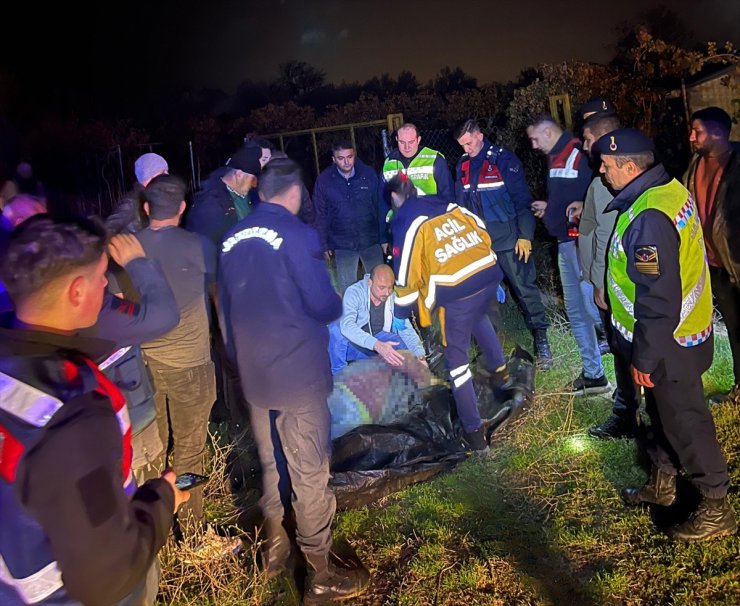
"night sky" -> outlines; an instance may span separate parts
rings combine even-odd
[[[607,62],[613,55],[617,24],[636,15],[652,3],[641,0],[620,0],[616,2],[566,2],[553,0],[454,2],[438,0],[374,1],[344,0],[184,1],[131,1],[118,3],[100,2],[83,16],[63,2],[17,21],[26,24],[5,35],[0,65],[18,77],[46,81],[56,89],[120,90],[122,95],[132,95],[137,88],[218,88],[230,93],[245,79],[270,80],[275,76],[278,64],[291,59],[303,60],[325,71],[330,82],[361,81],[384,72],[396,75],[403,69],[411,70],[423,84],[443,66],[459,66],[483,82],[514,79],[521,69],[545,62],[568,60]],[[674,0],[666,4],[683,18],[698,41],[710,40],[739,42],[740,0]],[[41,62],[32,62],[25,49],[43,39],[48,49]]]

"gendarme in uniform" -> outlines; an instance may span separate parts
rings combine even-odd
[[[619,129],[603,136],[595,145],[602,158],[601,170],[618,194],[605,210],[617,210],[619,214],[608,252],[607,287],[617,347],[629,362],[634,381],[645,388],[646,408],[651,420],[646,447],[654,467],[646,485],[639,489],[625,489],[621,495],[628,504],[651,503],[670,506],[676,499],[677,460],[702,495],[702,501],[690,519],[669,529],[669,534],[677,539],[694,540],[735,532],[737,526],[726,499],[729,482],[726,463],[717,440],[712,416],[705,403],[701,374],[711,366],[713,349],[712,330],[712,297],[703,236],[694,200],[683,186],[669,176],[660,164],[647,168],[652,162],[652,141],[634,129]]]

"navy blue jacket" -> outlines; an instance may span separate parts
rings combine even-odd
[[[341,250],[361,251],[375,244],[387,242],[385,218],[388,208],[380,195],[378,176],[372,168],[356,158],[354,168],[354,175],[348,179],[342,176],[334,164],[322,171],[315,184],[313,198],[316,214],[315,227],[319,234],[319,239],[322,251]]]
[[[341,299],[331,286],[316,232],[283,207],[270,203],[262,203],[225,236],[220,249],[219,278],[219,312],[222,330],[228,350],[237,362],[245,397],[251,405],[273,409],[294,409],[328,396],[333,385],[328,352],[328,323],[339,318],[342,312]]]
[[[449,203],[437,196],[428,196],[418,197],[414,196],[407,199],[400,208],[394,211],[390,224],[390,228],[393,245],[392,249],[393,267],[395,275],[398,276],[401,253],[403,249],[405,236],[412,224],[419,216],[434,217],[445,213]]]
[[[79,332],[81,336],[106,340],[115,343],[115,350],[94,361],[100,365],[112,354],[120,352],[120,357],[105,368],[104,373],[114,382],[126,399],[134,435],[138,433],[157,417],[153,402],[154,390],[141,356],[139,345],[167,333],[179,323],[180,315],[176,300],[163,272],[155,260],[144,257],[133,260],[124,268],[139,296],[139,303],[119,299],[107,292],[96,324]]]
[[[201,190],[193,194],[193,201],[185,217],[185,229],[192,232],[199,233],[205,236],[217,246],[225,233],[230,229],[235,226],[238,220],[236,209],[225,183],[220,179],[230,170],[224,166],[212,172],[203,184]]]
[[[529,190],[521,161],[514,153],[490,142],[486,137],[480,152],[473,159],[465,153],[458,162],[456,171],[455,194],[458,205],[465,207],[484,219],[491,237],[493,250],[500,252],[514,249],[517,239],[533,240],[536,223],[531,207],[533,199]]]
[[[566,208],[572,201],[583,201],[593,176],[588,160],[583,151],[580,141],[569,132],[564,132],[548,155],[548,166],[549,170],[547,182],[548,192],[547,200],[548,204],[543,219],[544,224],[551,236],[556,237],[559,243],[574,240],[567,233],[567,225]]]
[[[679,236],[670,219],[660,210],[648,209],[638,214],[623,233],[622,244],[627,254],[627,273],[635,283],[634,313],[636,321],[632,343],[628,342],[618,331],[614,331],[616,343],[626,360],[639,370],[650,374],[653,381],[658,383],[665,379],[674,381],[693,373],[700,375],[711,366],[713,354],[713,338],[693,347],[682,347],[674,340],[673,331],[680,321],[682,294],[679,257]],[[668,183],[671,179],[661,164],[639,175],[622,190],[606,208],[606,213],[616,209],[621,214],[628,211],[634,202],[648,189]],[[639,272],[635,267],[633,250],[644,245],[656,246],[660,265],[659,275],[649,275]]]

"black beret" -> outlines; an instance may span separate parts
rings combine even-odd
[[[582,118],[587,114],[615,115],[616,111],[613,104],[608,99],[598,97],[590,100],[581,106],[580,111]]]
[[[654,151],[654,145],[652,140],[640,131],[636,129],[628,128],[623,128],[612,131],[602,136],[595,144],[593,150],[603,156],[606,155],[628,155]]]

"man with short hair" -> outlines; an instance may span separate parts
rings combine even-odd
[[[343,312],[339,321],[329,325],[330,339],[329,349],[332,366],[332,374],[335,374],[350,362],[378,355],[391,366],[399,366],[403,364],[403,356],[396,350],[407,349],[426,365],[425,351],[420,339],[409,320],[394,319],[394,294],[395,273],[389,265],[378,264],[361,280],[347,288],[343,298]]]
[[[150,182],[144,192],[144,209],[149,218],[149,227],[136,234],[148,258],[158,261],[175,296],[181,320],[173,329],[163,335],[142,344],[142,350],[155,384],[155,403],[158,429],[162,443],[166,446],[172,441],[172,460],[176,473],[202,473],[206,446],[208,417],[216,396],[214,364],[211,360],[208,303],[208,296],[216,277],[216,252],[212,244],[202,235],[189,232],[179,227],[180,218],[185,210],[186,184],[176,176],[161,175]],[[191,516],[196,524],[204,525],[202,487],[192,489],[190,502],[180,517]]]
[[[578,258],[575,238],[568,233],[566,210],[573,201],[582,201],[591,182],[591,172],[579,141],[569,132],[564,132],[551,116],[543,114],[532,121],[527,129],[527,134],[534,149],[540,151],[547,156],[549,169],[547,181],[548,201],[534,201],[532,207],[535,216],[541,218],[550,235],[558,240],[558,263],[566,313],[581,356],[583,367],[582,374],[564,388],[576,395],[603,393],[609,390],[609,383],[605,375],[595,329],[601,320],[593,299],[593,290],[590,284],[584,281]]]
[[[614,195],[607,187],[599,173],[592,180],[583,203],[573,202],[567,209],[576,208],[575,216],[580,217],[578,244],[578,254],[584,278],[593,286],[595,304],[599,307],[605,330],[611,333],[611,325],[606,296],[606,267],[608,243],[614,228],[617,212],[605,212]],[[629,371],[629,366],[619,350],[612,348],[614,368],[617,386],[613,396],[612,414],[603,422],[590,428],[589,435],[598,438],[620,438],[634,436],[639,422],[639,397]],[[595,142],[606,133],[620,127],[618,118],[610,111],[591,111],[583,129],[583,148],[593,163],[600,160],[593,149]],[[611,107],[605,99],[596,108]]]
[[[199,233],[207,237],[217,247],[224,234],[252,211],[253,207],[249,199],[249,191],[257,185],[257,180],[261,170],[262,149],[255,145],[241,147],[226,161],[225,165],[212,172],[203,184],[201,190],[193,195],[193,202],[185,218],[185,228],[189,231]]]
[[[327,260],[333,255],[336,263],[336,276],[338,289],[341,294],[357,280],[358,261],[362,262],[365,272],[383,262],[383,253],[387,246],[385,217],[387,211],[385,203],[380,196],[378,178],[374,170],[356,157],[356,152],[349,141],[341,141],[332,146],[332,164],[319,175],[315,184],[313,197],[316,211],[316,225],[322,249]]]
[[[455,186],[457,203],[475,213],[485,221],[500,266],[524,314],[526,325],[533,334],[538,366],[543,370],[548,370],[552,365],[552,356],[547,337],[548,323],[540,292],[536,284],[536,271],[534,260],[529,263],[536,222],[531,212],[532,197],[529,191],[522,164],[514,153],[490,142],[475,120],[469,119],[455,132],[455,137],[465,152],[458,163]]]
[[[728,394],[716,398],[740,404],[740,154],[737,146],[730,143],[729,139],[732,123],[730,116],[719,107],[708,107],[692,113],[690,140],[694,153],[684,179],[684,183],[694,197],[703,228],[713,292],[727,329],[733,359],[734,385]]]
[[[137,488],[131,472],[131,432],[125,402],[117,388],[103,376],[93,360],[109,351],[109,342],[74,336],[75,332],[95,324],[103,300],[107,263],[104,229],[88,221],[78,220],[56,223],[46,216],[36,216],[21,224],[9,239],[0,267],[0,277],[10,291],[15,311],[0,330],[0,564],[0,602],[5,606],[32,604],[153,604],[158,589],[157,553],[167,540],[173,513],[189,496],[176,488],[172,471]]]
[[[330,418],[327,400],[332,388],[326,325],[341,315],[341,300],[332,287],[324,264],[316,231],[301,223],[296,216],[300,207],[301,169],[288,158],[270,161],[260,179],[263,202],[254,212],[226,235],[222,243],[219,270],[219,313],[228,350],[236,360],[262,469],[263,493],[259,503],[265,520],[265,572],[274,577],[286,569],[291,550],[279,485],[287,481],[291,487],[297,542],[306,559],[309,571],[304,598],[305,604],[351,597],[362,592],[369,581],[366,573],[336,568],[330,560],[331,526],[336,507],[334,495],[329,488]],[[278,466],[275,452],[282,452],[287,463],[288,477],[281,477],[282,466]]]
[[[419,196],[430,195],[435,195],[449,203],[455,200],[454,184],[445,157],[438,151],[425,146],[420,149],[421,137],[416,126],[411,123],[406,123],[398,128],[396,136],[398,148],[392,151],[385,160],[382,170],[382,179],[384,184],[388,183],[392,177],[401,172],[407,175],[416,187]],[[390,199],[385,191],[384,196],[388,204]]]
[[[643,488],[625,488],[621,494],[626,504],[634,506],[647,503],[670,507],[676,500],[676,478],[679,465],[701,494],[701,502],[687,521],[669,528],[668,534],[678,540],[701,540],[733,533],[737,530],[736,520],[726,498],[729,482],[727,465],[718,442],[712,416],[705,403],[701,376],[711,365],[713,349],[712,330],[712,297],[702,230],[695,203],[689,192],[659,164],[654,166],[653,142],[636,129],[619,129],[603,135],[595,145],[602,162],[600,170],[617,195],[606,209],[620,213],[609,246],[607,285],[616,345],[629,364],[633,380],[645,389],[646,408],[651,420],[647,441],[647,452],[652,462],[651,476]]]
[[[163,157],[155,153],[146,153],[137,158],[134,164],[134,171],[136,178],[133,188],[120,199],[113,211],[106,220],[106,229],[109,234],[128,233],[135,233],[146,227],[146,217],[143,212],[142,203],[143,203],[142,194],[144,189],[152,179],[159,175],[168,173],[169,169],[167,162]]]

